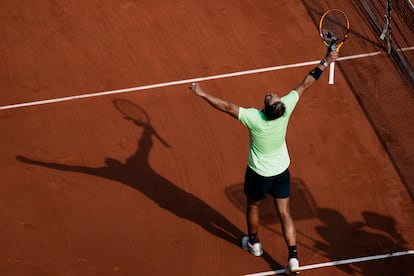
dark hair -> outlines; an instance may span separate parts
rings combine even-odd
[[[286,110],[284,103],[283,103],[279,101],[271,105],[265,105],[264,112],[265,116],[269,119],[272,120],[276,119],[280,117],[285,113],[285,108]]]

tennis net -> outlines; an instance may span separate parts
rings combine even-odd
[[[384,41],[384,46],[397,63],[412,85],[414,85],[414,0],[387,0],[383,1],[367,0],[360,0],[361,5],[369,16],[371,25],[378,31],[380,39]]]

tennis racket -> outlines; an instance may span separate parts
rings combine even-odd
[[[164,146],[169,147],[168,143],[161,137],[159,135],[151,125],[150,118],[145,110],[139,106],[134,103],[124,99],[115,99],[113,103],[116,109],[128,120],[133,121],[136,125],[151,129],[153,135],[159,139],[159,140]]]
[[[350,24],[347,15],[342,11],[338,9],[330,9],[323,14],[320,20],[319,25],[319,32],[324,44],[328,47],[329,51],[339,51],[347,37],[348,37]],[[334,84],[334,77],[335,63],[331,62],[330,66],[329,79],[329,84]]]

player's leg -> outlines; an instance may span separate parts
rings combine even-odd
[[[293,273],[299,273],[300,267],[299,269],[299,264],[297,252],[296,241],[296,231],[295,227],[294,222],[291,215],[290,210],[289,198],[275,198],[274,200],[279,217],[281,222],[283,234],[288,248],[288,264],[286,269],[288,274]]]
[[[287,269],[289,273],[292,272],[296,273],[299,272],[299,265],[297,253],[296,240],[296,231],[293,219],[291,215],[290,206],[290,175],[289,170],[287,170],[275,177],[272,187],[269,193],[273,196],[276,209],[281,222],[282,229],[285,240],[288,250],[288,265]]]
[[[289,198],[274,198],[275,205],[280,219],[284,236],[287,246],[292,246],[296,245],[296,232],[293,220],[291,215],[290,210]]]
[[[248,232],[247,236],[243,237],[242,242],[242,248],[247,251],[256,256],[261,256],[263,253],[263,249],[258,237],[259,221],[259,206],[260,200],[257,200],[247,195],[247,202],[246,217]]]
[[[247,167],[245,177],[244,192],[246,196],[247,201],[246,214],[246,220],[247,224],[248,236],[243,237],[242,244],[243,249],[250,251],[253,255],[258,256],[262,255],[263,253],[262,247],[258,237],[259,223],[259,205],[261,200],[266,197],[266,193],[264,192],[262,187],[263,177],[262,177],[249,168]]]
[[[257,200],[249,196],[247,196],[247,203],[246,216],[247,226],[249,238],[249,242],[252,244],[258,242],[258,238],[257,236],[259,228],[259,208],[260,200]]]

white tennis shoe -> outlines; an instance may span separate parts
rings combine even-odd
[[[242,240],[242,248],[246,251],[248,251],[255,256],[261,256],[263,253],[263,251],[261,243],[259,242],[254,243],[253,245],[249,243],[249,238],[248,236],[244,236]]]
[[[300,272],[299,262],[297,258],[291,258],[290,260],[289,258],[288,264],[286,268],[286,274],[299,274]]]

